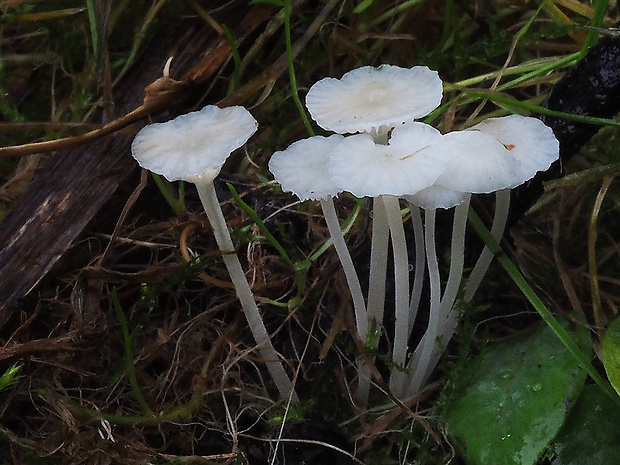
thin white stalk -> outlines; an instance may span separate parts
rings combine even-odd
[[[441,286],[438,261],[436,252],[435,233],[435,223],[436,211],[428,208],[425,212],[425,240],[427,261],[429,274],[430,290],[430,311],[428,327],[422,339],[416,348],[408,366],[410,372],[408,385],[406,394],[416,393],[422,386],[430,361],[432,350],[438,335],[441,299]]]
[[[496,198],[495,213],[490,233],[497,242],[500,242],[502,236],[503,236],[509,212],[511,191],[507,189],[496,191]],[[492,252],[485,246],[482,252],[470,274],[464,292],[464,302],[470,302],[480,285],[485,274],[488,269],[493,258]]]
[[[409,325],[408,332],[410,337],[416,319],[422,292],[424,280],[424,275],[426,263],[426,257],[424,241],[424,231],[420,207],[410,203],[410,209],[413,228],[414,232],[415,250],[415,263],[414,278],[409,307]]]
[[[352,298],[354,309],[358,334],[363,341],[366,341],[368,334],[368,318],[362,290],[350,253],[343,235],[332,198],[322,199],[320,203],[323,211],[323,214],[331,236],[333,245],[340,260]]]
[[[440,341],[445,347],[455,328],[452,328],[451,322],[456,321],[458,312],[455,311],[454,306],[462,278],[464,265],[465,241],[465,234],[470,201],[471,196],[468,195],[466,199],[455,208],[451,241],[449,274],[445,290],[441,300],[441,315],[443,320],[440,324],[442,330],[441,334],[445,336],[449,333],[448,339]]]
[[[373,198],[371,250],[367,308],[368,322],[374,322],[379,330],[383,323],[386,287],[389,233],[389,227],[383,203],[379,198]],[[365,406],[369,396],[371,381],[371,374],[370,367],[364,363],[359,363],[358,398],[361,406]],[[373,349],[377,347],[379,340],[375,340]],[[363,339],[364,343],[368,343],[368,339]]]
[[[389,228],[384,206],[380,198],[373,198],[373,218],[371,244],[370,271],[369,278],[368,301],[368,314],[371,321],[374,319],[378,325],[382,324],[384,313],[387,271],[389,234]]]
[[[409,327],[409,264],[407,248],[399,201],[397,197],[389,195],[385,195],[380,197],[383,202],[388,222],[391,238],[393,254],[395,293],[395,325],[392,355],[392,361],[398,366],[405,368],[408,345]],[[406,380],[406,375],[404,371],[393,370],[390,377],[390,388],[395,395],[399,396],[404,388]]]
[[[287,399],[290,395],[294,402],[299,401],[290,379],[283,366],[275,349],[272,344],[248,282],[246,278],[237,255],[212,182],[196,182],[197,190],[213,230],[215,238],[232,281],[254,338],[258,345],[258,349],[282,397]]]
[[[447,283],[440,304],[438,333],[433,346],[426,372],[419,387],[423,387],[432,373],[448,343],[454,334],[458,323],[458,313],[454,306],[462,278],[464,265],[465,239],[465,234],[470,201],[471,196],[467,196],[466,200],[455,208],[451,244],[449,273]]]

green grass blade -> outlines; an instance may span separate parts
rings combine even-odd
[[[270,244],[277,250],[280,255],[291,267],[295,268],[295,264],[284,248],[271,233],[260,217],[240,196],[232,184],[227,183],[227,185],[235,202],[250,218],[254,222]]]
[[[136,399],[143,410],[148,415],[152,414],[152,410],[151,410],[142,394],[138,384],[134,363],[134,359],[132,345],[132,336],[129,331],[127,320],[117,295],[115,287],[110,294],[122,332],[124,342],[126,365],[126,369],[128,374],[130,385]]]
[[[589,48],[591,46],[595,43],[598,37],[598,34],[595,29],[603,27],[603,23],[605,16],[608,11],[608,0],[596,0],[594,15],[590,23],[591,30],[587,34],[586,39],[583,45],[582,49],[582,53],[585,54]]]
[[[292,47],[290,14],[291,12],[291,0],[284,0],[284,16],[285,36],[287,60],[290,84],[292,93],[292,96],[301,118],[308,132],[313,137],[315,134],[307,114],[299,97],[298,89],[294,67],[294,59]]]
[[[604,126],[620,126],[620,121],[612,119],[587,116],[551,110],[542,106],[527,102],[517,100],[507,95],[488,90],[466,90],[464,92],[467,96],[486,99],[494,102],[500,106],[506,107],[510,112],[516,109],[525,110],[538,114],[560,118],[588,124]]]
[[[94,0],[86,0],[88,17],[92,43],[93,53],[98,57],[99,49],[98,31],[97,22],[95,8],[94,4]]]
[[[240,87],[241,73],[241,59],[237,45],[233,36],[229,28],[222,24],[221,26],[224,31],[227,42],[230,48],[234,64],[233,79],[231,85],[229,89],[229,94],[231,94]]]

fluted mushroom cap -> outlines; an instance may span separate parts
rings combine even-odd
[[[444,151],[438,152],[432,149],[434,143],[441,140],[441,133],[436,129],[423,123],[414,122],[400,125],[393,130],[388,145],[379,144],[375,142],[370,134],[359,134],[346,137],[334,150],[329,159],[329,173],[335,183],[343,190],[350,192],[358,197],[388,195],[400,196],[411,195],[434,183],[445,169],[452,155]]]
[[[433,185],[408,198],[411,202],[424,208],[450,208],[463,201],[467,193],[487,193],[517,187],[533,177],[537,172],[546,170],[559,156],[559,144],[551,129],[535,118],[512,115],[498,118],[490,118],[464,131],[456,131],[445,134],[439,142],[434,145],[434,150],[453,154],[452,160]]]
[[[327,173],[327,167],[329,155],[333,150],[345,137],[337,134],[328,137],[316,136],[294,142],[286,150],[275,152],[269,162],[269,169],[284,191],[293,193],[302,200],[318,200],[337,196],[341,190]]]
[[[157,123],[146,126],[136,135],[131,147],[132,155],[142,167],[163,176],[170,181],[183,180],[194,181],[200,179],[212,180],[216,177],[227,158],[234,150],[244,145],[257,130],[258,124],[248,110],[240,106],[221,108],[210,104],[199,111],[184,114],[164,123]]]
[[[437,181],[438,185],[458,191],[474,193],[488,193],[508,188],[513,188],[532,178],[537,172],[547,169],[559,156],[559,144],[551,129],[535,118],[513,115],[505,117],[488,119],[464,131],[456,131],[443,135],[442,149],[456,154],[445,171]]]
[[[306,97],[306,105],[313,119],[324,129],[342,134],[362,132],[369,132],[382,126],[392,127],[425,116],[440,104],[443,92],[442,82],[437,72],[423,66],[416,66],[409,69],[391,65],[383,65],[377,68],[369,66],[360,67],[344,74],[341,79],[325,78],[315,83],[310,89]]]
[[[505,117],[489,118],[468,129],[470,131],[481,131],[494,137],[502,143],[513,159],[517,160],[515,176],[517,183],[513,188],[532,178],[537,172],[547,170],[559,157],[559,143],[550,127],[546,126],[542,121],[536,118],[517,115],[510,115]]]

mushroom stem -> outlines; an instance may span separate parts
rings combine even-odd
[[[389,235],[389,229],[388,222],[383,202],[378,198],[373,198],[373,216],[371,246],[370,267],[368,298],[368,315],[370,320],[375,320],[378,326],[382,325],[384,312],[387,270]]]
[[[411,372],[407,386],[407,394],[417,392],[421,387],[425,377],[430,361],[432,351],[439,328],[439,323],[441,299],[441,286],[435,239],[435,226],[436,210],[432,209],[425,209],[425,243],[430,286],[430,310],[428,327],[424,335],[415,350],[408,365],[408,367]]]
[[[391,373],[390,382],[390,388],[396,397],[401,395],[406,381],[405,367],[408,344],[409,328],[409,265],[406,241],[398,197],[390,195],[384,195],[380,197],[383,202],[388,222],[391,238],[393,255],[395,290],[395,321],[394,338],[392,354],[392,360],[397,369]]]
[[[414,278],[409,307],[409,325],[408,332],[410,337],[416,319],[422,292],[426,262],[426,256],[424,242],[424,232],[420,207],[410,203],[410,210],[414,233],[415,249],[415,265]]]
[[[470,200],[471,196],[469,194],[464,201],[455,208],[451,242],[450,265],[447,283],[440,303],[439,310],[436,320],[438,322],[435,333],[427,332],[424,336],[425,344],[430,344],[430,354],[426,367],[419,377],[416,385],[412,383],[407,394],[414,394],[425,384],[436,366],[443,351],[454,334],[458,321],[458,313],[454,307],[462,279],[464,265],[465,237]]]
[[[458,322],[458,314],[454,306],[462,278],[464,263],[465,241],[465,233],[471,195],[468,195],[464,201],[455,208],[451,244],[451,258],[448,278],[445,290],[439,304],[436,314],[431,303],[431,312],[429,326],[412,358],[418,363],[407,389],[408,396],[416,393],[424,384],[437,364],[441,354],[454,333]],[[438,273],[438,269],[431,271],[431,258],[429,254],[429,275]],[[431,302],[433,301],[433,278],[431,278]],[[423,359],[422,355],[429,357]]]
[[[389,227],[383,202],[378,198],[373,198],[371,247],[370,268],[367,307],[368,321],[374,323],[378,330],[382,327],[383,323],[387,270],[389,235]],[[371,379],[370,367],[364,363],[359,368],[358,398],[362,406],[366,404],[369,394]],[[374,343],[374,349],[378,344],[378,338]],[[368,339],[362,341],[367,344]]]
[[[333,200],[330,196],[329,198],[320,201],[323,212],[332,240],[335,249],[341,263],[352,298],[356,320],[356,325],[359,336],[365,342],[368,336],[368,318],[362,290],[354,265],[340,226]]]
[[[495,240],[499,243],[504,231],[509,213],[511,192],[510,189],[504,189],[496,192],[496,196],[495,213],[490,233]],[[480,285],[485,274],[489,267],[493,257],[491,250],[486,245],[471,272],[464,291],[464,301],[470,302]]]
[[[222,211],[212,181],[197,181],[196,188],[213,230],[216,241],[229,274],[233,283],[253,336],[258,345],[258,349],[261,356],[266,362],[267,367],[280,393],[283,398],[291,397],[294,402],[298,400],[292,384],[279,358],[278,354],[272,344],[251,290],[238,258]]]
[[[456,326],[458,314],[454,307],[462,279],[464,265],[465,243],[465,234],[468,214],[471,196],[469,194],[464,201],[455,208],[452,235],[449,273],[447,282],[441,302],[441,318],[439,339],[437,342],[438,353],[437,358],[449,341],[454,333]],[[437,360],[431,360],[430,369],[434,368]]]

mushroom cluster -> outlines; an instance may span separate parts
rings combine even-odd
[[[413,120],[425,116],[439,105],[442,99],[442,82],[436,72],[421,66],[407,69],[383,64],[378,68],[366,66],[346,73],[341,79],[325,78],[314,84],[306,96],[306,107],[319,127],[337,134],[328,137],[314,136],[294,143],[286,149],[273,154],[268,167],[284,190],[295,194],[302,200],[320,200],[330,232],[352,294],[358,334],[364,343],[368,342],[371,322],[381,327],[383,320],[389,242],[392,246],[395,289],[395,324],[391,358],[393,363],[389,384],[392,393],[402,398],[412,395],[423,386],[456,328],[457,314],[454,308],[463,273],[465,227],[471,194],[497,192],[496,213],[492,233],[501,237],[507,214],[509,191],[550,166],[559,156],[559,145],[551,130],[538,119],[516,115],[488,119],[468,129],[443,134],[429,125]],[[343,191],[357,196],[373,198],[370,270],[368,294],[364,297],[335,213],[332,199]],[[435,210],[454,208],[455,212],[448,279],[442,292],[435,242]],[[426,269],[430,286],[430,319],[423,338],[413,351],[408,344],[419,304]],[[410,289],[408,253],[401,212],[401,200],[409,202],[414,229],[415,265],[413,284]],[[465,289],[465,299],[471,299],[491,260],[491,255],[484,250]],[[358,394],[361,403],[367,402],[370,386],[370,369],[360,362]]]
[[[466,224],[471,194],[496,192],[495,216],[491,232],[497,240],[503,233],[510,200],[509,191],[548,167],[559,157],[559,145],[551,130],[538,119],[516,115],[488,119],[467,129],[444,134],[427,124],[417,121],[438,107],[443,97],[443,84],[437,72],[421,65],[406,69],[384,64],[378,68],[367,66],[349,71],[341,79],[325,78],[312,85],[306,97],[306,105],[315,123],[333,135],[312,137],[297,141],[270,157],[269,168],[284,191],[294,193],[301,200],[319,200],[351,293],[358,335],[364,344],[378,344],[370,335],[374,328],[383,326],[389,250],[391,244],[395,286],[394,321],[389,387],[393,394],[406,400],[424,385],[456,328],[458,317],[455,305],[463,274]],[[211,105],[164,123],[148,125],[136,135],[131,152],[140,165],[171,180],[186,180],[195,184],[258,348],[282,396],[297,400],[293,386],[271,342],[234,247],[212,183],[230,153],[245,144],[257,129],[257,122],[244,107],[219,108]],[[333,199],[343,192],[373,199],[369,285],[365,296],[336,213]],[[435,216],[437,208],[454,209],[450,266],[443,290],[435,244]],[[408,346],[420,302],[423,284],[428,278],[430,318],[423,337],[414,349]],[[472,299],[493,257],[485,248],[464,286],[464,300]],[[366,403],[371,389],[371,367],[359,361],[358,398],[361,404]],[[414,244],[406,244],[402,211],[404,201],[408,205],[414,229]],[[409,245],[415,253],[413,282],[410,282]]]

